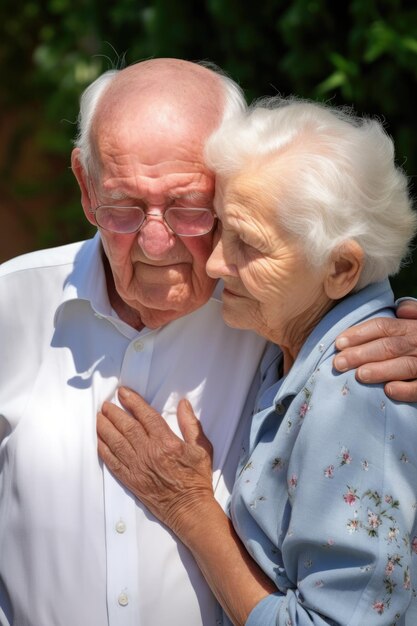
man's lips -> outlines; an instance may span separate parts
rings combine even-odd
[[[147,261],[141,260],[137,260],[133,263],[149,268],[158,269],[171,268],[186,265],[187,261],[172,260],[168,262],[166,261],[155,261],[145,260]]]

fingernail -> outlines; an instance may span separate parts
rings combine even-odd
[[[130,392],[127,388],[122,386],[123,387],[120,387],[118,391],[119,397],[124,398],[128,398],[130,394]]]
[[[343,337],[339,337],[336,341],[336,347],[341,350],[345,349],[345,348],[349,347],[349,342],[348,338],[341,336]]]
[[[334,364],[336,368],[337,369],[341,372],[344,372],[348,370],[348,364],[346,360],[343,356],[337,356],[335,359]]]
[[[361,381],[366,383],[366,382],[370,381],[371,373],[372,372],[368,369],[370,368],[362,367],[358,369],[358,376]]]

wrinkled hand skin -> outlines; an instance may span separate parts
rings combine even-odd
[[[180,537],[192,523],[194,510],[198,510],[204,500],[213,500],[212,475],[212,446],[204,434],[200,423],[194,415],[190,404],[185,400],[181,401],[178,408],[178,421],[184,441],[174,434],[159,413],[146,403],[141,396],[126,388],[119,388],[119,400],[126,411],[111,403],[105,402],[97,417],[98,448],[99,456],[115,476],[161,521],[174,531]]]
[[[395,400],[405,402],[417,402],[417,302],[411,301],[403,301],[398,306],[396,312],[398,319],[382,318],[376,318],[353,327],[343,332],[336,340],[336,347],[341,351],[334,359],[334,367],[341,372],[357,368],[356,376],[358,380],[366,384],[379,383],[385,382],[385,392],[387,396]]]

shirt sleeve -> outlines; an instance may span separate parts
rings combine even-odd
[[[285,601],[279,607],[275,623],[281,625],[362,624],[384,626],[395,624],[405,612],[413,594],[412,569],[416,567],[416,545],[415,530],[417,474],[416,466],[417,416],[415,407],[393,403],[385,395],[381,386],[363,386],[356,381],[353,372],[343,375],[334,375],[330,360],[321,365],[307,385],[308,402],[289,462],[287,480],[291,514],[282,545],[283,558],[288,577],[296,583],[296,588],[287,590]]]
[[[261,624],[264,626],[276,626],[276,621],[275,617],[278,611],[278,608],[283,598],[283,594],[279,593],[274,593],[264,598],[252,609],[245,626],[258,626]]]

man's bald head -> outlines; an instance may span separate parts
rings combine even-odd
[[[81,99],[79,122],[79,134],[75,144],[80,148],[80,161],[86,168],[91,154],[91,130],[97,130],[97,125],[121,123],[126,128],[124,121],[134,122],[139,114],[136,107],[140,106],[141,123],[155,123],[155,114],[158,113],[158,118],[165,117],[167,123],[172,125],[174,119],[176,128],[181,124],[186,124],[190,127],[195,126],[202,141],[226,119],[243,110],[246,105],[242,91],[235,82],[218,71],[197,63],[171,58],[162,58],[144,61],[120,70],[110,70],[94,81],[85,91]]]

